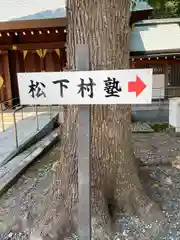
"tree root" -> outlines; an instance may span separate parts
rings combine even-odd
[[[120,180],[111,188],[115,191],[109,191],[109,193],[112,192],[112,194],[106,195],[104,193],[107,189],[101,186],[98,187],[96,184],[91,189],[91,214],[92,240],[116,240],[115,235],[119,228],[116,224],[119,213],[123,211],[129,216],[135,216],[142,220],[146,224],[153,224],[153,232],[155,232],[157,227],[158,223],[165,221],[165,217],[161,211],[159,206],[154,202],[149,199],[146,195],[138,178],[138,174],[131,175],[131,179],[129,179],[127,174],[123,176],[125,176],[125,180],[123,177],[118,179]],[[69,199],[63,199],[66,203],[70,202],[74,210],[71,209],[70,215],[68,214],[65,216],[69,216],[69,218],[62,217],[43,238],[39,236],[31,236],[30,240],[64,240],[71,235],[72,237],[72,231],[78,233],[77,218],[77,201],[73,201],[70,195],[71,189],[69,189],[70,193],[65,196],[69,196]],[[60,213],[63,209],[55,209]],[[123,235],[122,237],[118,235],[118,239],[123,239]],[[125,183],[126,177],[128,181]],[[104,186],[106,187],[106,183]]]
[[[101,191],[95,188],[92,189],[92,194],[91,198],[92,200],[91,204],[92,212],[91,220],[92,236],[91,240],[100,240],[102,239],[107,240],[111,240],[112,238],[111,223],[110,214],[109,216],[108,206],[106,201]]]
[[[124,198],[125,199],[121,198],[117,205],[117,199],[107,200],[100,189],[94,188],[92,190],[92,198],[91,207],[92,211],[91,214],[92,240],[110,240],[123,239],[125,238],[119,234],[117,238],[115,233],[119,232],[119,227],[117,224],[117,219],[121,210],[122,210],[129,216],[135,216],[137,217],[146,224],[152,224],[153,227],[152,232],[156,232],[158,228],[158,223],[163,222],[165,218],[160,209],[158,205],[149,199],[145,194],[143,190],[139,190],[135,189],[130,191],[128,195]],[[69,239],[70,235],[72,236],[72,225],[73,227],[73,231],[77,232],[78,229],[74,229],[74,226],[78,227],[77,224],[77,211],[71,212],[71,221],[67,222],[68,221],[64,222],[65,218],[61,219],[61,222],[57,223],[54,229],[53,227],[49,233],[46,236],[42,237],[35,235],[30,238],[32,240],[62,240]]]
[[[91,220],[92,234],[91,240],[109,240],[124,239],[124,237],[119,234],[119,227],[116,221],[119,214],[119,210],[117,207],[117,200],[111,199],[110,201],[105,198],[102,192],[98,189],[92,188],[92,216]],[[145,224],[154,223],[153,228],[153,232],[157,231],[158,223],[164,221],[164,216],[161,211],[158,205],[150,200],[144,193],[142,189],[142,191],[136,189],[130,192],[128,196],[119,202],[121,205],[121,211],[122,207],[126,213],[130,216],[138,216]],[[73,221],[77,221],[77,211],[72,211],[71,222],[64,222],[64,219],[57,223],[55,227],[50,230],[46,236],[40,238],[40,234],[31,235],[31,240],[60,240],[71,239],[70,234],[72,235],[72,226],[78,226]],[[73,232],[77,232],[78,229],[73,228]],[[117,237],[116,235],[117,231],[118,233]],[[130,239],[134,239],[133,237]]]
[[[165,217],[160,209],[159,205],[151,200],[145,195],[144,191],[132,191],[129,196],[129,202],[132,207],[133,207],[135,214],[136,215],[147,224],[154,222],[159,222],[165,219]]]

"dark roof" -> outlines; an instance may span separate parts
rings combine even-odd
[[[141,1],[136,1],[135,7],[132,8],[132,5],[130,10],[133,12],[142,11],[153,10],[152,6],[151,6],[145,1],[139,0]]]
[[[130,25],[131,25],[137,22],[148,19],[151,17],[153,10],[153,8],[145,1],[139,0],[134,1],[136,2],[134,8],[132,3],[130,10],[131,10],[131,12]]]

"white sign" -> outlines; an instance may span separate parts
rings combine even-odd
[[[80,105],[87,104],[85,105],[94,104],[142,104],[151,103],[152,95],[152,69],[129,69],[127,70],[87,71],[66,72],[62,72],[18,73],[18,80],[20,99],[21,105],[26,105],[30,104],[35,105],[69,105],[73,104]]]

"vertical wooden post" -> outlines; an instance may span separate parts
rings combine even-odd
[[[165,74],[164,72],[165,78],[165,92],[164,90],[165,96],[166,101],[169,97],[168,94],[169,80],[169,75],[168,71],[169,67],[168,62],[164,65],[165,70]]]
[[[90,147],[91,135],[90,137],[91,132],[90,127],[91,129],[91,118],[90,105],[84,106],[79,106],[79,125],[78,132],[77,136],[78,140],[77,154],[78,158],[78,180],[79,202],[78,211],[79,229],[78,233],[81,240],[91,240],[91,200],[90,187],[91,183],[90,177],[91,173],[90,164]],[[84,44],[76,45],[76,70],[84,71],[89,70],[89,50],[88,45]]]
[[[6,91],[6,92],[5,96],[7,100],[8,99],[12,98],[11,84],[10,73],[9,67],[8,56],[8,52],[7,52],[3,54],[3,60],[4,66],[3,64],[4,69],[3,67],[4,73],[4,85],[2,90],[0,91]],[[10,101],[7,103],[9,107],[10,106],[12,105],[12,101]]]

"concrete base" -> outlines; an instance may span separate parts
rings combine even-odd
[[[0,142],[1,140],[0,147],[0,167],[2,167],[3,166],[13,158],[28,148],[33,144],[37,142],[52,131],[57,123],[59,114],[55,112],[50,120],[49,116],[46,114],[41,114],[39,117],[39,131],[36,130],[36,120],[34,117],[26,118],[26,119],[19,122],[17,126],[18,130],[18,133],[19,145],[16,149],[14,132],[13,126],[6,131],[1,133],[0,136]]]
[[[173,127],[169,127],[168,132],[171,136],[176,137],[180,137],[180,129],[177,129]]]
[[[152,102],[152,104],[138,105],[132,105],[132,119],[133,121],[150,122],[169,122],[169,103],[167,102]]]
[[[11,185],[12,184],[18,179],[19,175],[23,173],[34,160],[46,151],[54,144],[59,140],[59,135],[57,131],[55,129],[55,131],[51,133],[47,136],[37,143],[33,145],[28,149],[17,156],[10,161],[2,167],[0,169],[0,194],[4,193]]]
[[[50,121],[49,119],[49,122],[41,129],[35,133],[30,136],[30,138],[26,139],[18,148],[15,155],[13,153],[13,157],[14,157],[22,152],[26,149],[30,147],[31,145],[36,143],[47,135],[53,130],[55,125],[57,124],[59,115],[58,113],[54,115]]]

